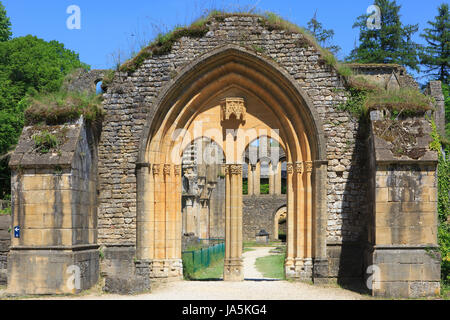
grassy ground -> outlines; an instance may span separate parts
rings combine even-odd
[[[268,278],[281,279],[285,279],[284,268],[285,254],[280,254],[278,255],[272,255],[264,257],[258,258],[257,257],[255,265],[258,271],[262,273],[264,277]]]
[[[192,280],[202,280],[219,279],[223,277],[224,267],[224,259],[220,259],[213,263],[207,268],[200,270],[199,270],[192,275]]]

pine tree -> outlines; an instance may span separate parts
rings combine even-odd
[[[320,23],[317,19],[317,13],[315,13],[313,18],[308,22],[308,30],[314,35],[316,39],[319,43],[321,45],[325,48],[331,51],[332,53],[337,54],[340,50],[341,48],[339,46],[330,44],[330,42],[333,38],[335,33],[332,29],[324,29],[322,23]]]
[[[432,27],[424,29],[424,33],[420,35],[426,40],[428,45],[425,47],[423,52],[420,56],[421,60],[421,64],[427,68],[424,72],[431,78],[442,81],[444,84],[449,85],[449,72],[450,50],[450,29],[449,8],[449,4],[442,4],[438,9],[438,16],[436,16],[434,22],[430,21],[427,23]]]
[[[6,41],[10,39],[12,35],[11,28],[11,23],[9,18],[7,15],[5,7],[3,6],[1,2],[0,3],[0,42],[2,42]]]
[[[407,66],[416,71],[420,71],[418,57],[420,50],[420,46],[412,41],[412,35],[418,31],[418,24],[414,25],[403,25],[400,20],[400,13],[401,6],[397,5],[395,0],[375,0],[375,4],[381,9],[381,30],[372,30],[368,28],[367,23],[369,15],[363,15],[359,17],[353,27],[361,29],[359,39],[360,45],[353,50],[347,60],[362,63],[395,63]]]

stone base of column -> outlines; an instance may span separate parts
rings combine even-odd
[[[155,282],[166,282],[183,280],[183,267],[181,259],[169,259],[159,260],[153,259],[155,260],[150,260],[149,270],[149,275],[151,280]]]
[[[330,282],[329,275],[329,267],[328,260],[326,259],[314,259],[313,264],[313,280],[314,284],[326,284]]]
[[[243,260],[241,259],[226,259],[224,263],[224,281],[235,281],[235,282],[244,280],[243,267]]]
[[[299,281],[311,282],[313,279],[313,262],[311,258],[307,258],[305,259],[294,259],[294,261],[293,265],[286,265],[285,270],[286,278],[294,280]]]

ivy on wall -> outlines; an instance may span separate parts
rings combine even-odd
[[[450,149],[448,146],[444,149],[441,143],[441,138],[437,130],[436,124],[431,120],[432,130],[432,141],[429,148],[438,152],[439,159],[438,166],[438,214],[439,218],[438,239],[441,255],[441,278],[444,286],[450,286],[450,225],[449,221],[450,203]]]

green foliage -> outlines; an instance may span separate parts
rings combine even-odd
[[[243,185],[242,183],[243,191],[243,195],[248,195],[248,180],[246,179],[244,180],[243,181]]]
[[[8,207],[6,208],[0,210],[0,215],[11,215],[11,207]]]
[[[270,190],[269,189],[269,184],[260,184],[260,194],[269,194]]]
[[[50,92],[59,90],[65,76],[74,69],[79,68],[88,69],[88,66],[80,62],[77,54],[65,48],[63,44],[56,41],[47,42],[29,35],[24,37],[15,38],[8,41],[0,42],[0,154],[4,155],[12,150],[17,142],[25,122],[24,112],[29,104],[25,96],[39,92]],[[8,159],[1,159],[0,164],[0,196],[10,193],[10,172],[8,166]]]
[[[101,117],[104,112],[101,106],[102,100],[100,95],[84,93],[61,91],[51,93],[37,95],[28,98],[29,107],[25,112],[25,120],[27,125],[31,125],[43,123],[50,125],[55,125],[76,120],[82,115],[88,120],[93,121]]]
[[[449,139],[450,139],[450,86],[448,85],[443,84],[442,87],[445,103],[445,116],[446,128],[445,126],[446,132],[446,138]]]
[[[11,23],[6,11],[5,8],[1,2],[0,3],[0,42],[2,42],[6,41],[10,39],[12,35],[11,28]]]
[[[426,28],[421,36],[425,39],[428,45],[424,49],[420,56],[421,60],[421,64],[427,68],[424,72],[434,79],[439,80],[448,85],[449,81],[450,48],[450,29],[449,8],[448,4],[445,3],[438,7],[438,15],[433,23],[432,21],[427,22],[431,25],[431,28]]]
[[[367,98],[367,93],[366,91],[350,87],[348,90],[348,97],[346,102],[338,105],[337,108],[338,110],[350,112],[353,116],[357,117],[361,117],[367,113],[367,109],[364,108]]]
[[[316,13],[313,18],[307,23],[308,29],[311,33],[322,46],[326,49],[327,49],[334,54],[337,54],[340,50],[341,48],[339,46],[330,44],[330,42],[333,38],[335,33],[332,29],[324,29],[322,23],[320,23],[317,19]]]
[[[360,28],[359,45],[351,53],[347,60],[362,63],[398,63],[409,67],[420,72],[418,55],[420,50],[418,45],[411,40],[413,35],[418,31],[418,25],[403,25],[400,20],[400,13],[401,6],[397,5],[395,0],[375,0],[374,4],[380,7],[382,13],[381,22],[381,30],[370,30],[367,26],[367,20],[370,16],[366,14],[359,17],[352,28]]]
[[[450,212],[450,199],[449,195],[450,191],[450,151],[448,148],[444,151],[440,142],[440,137],[435,123],[431,120],[432,130],[431,137],[433,138],[429,148],[438,152],[439,159],[438,166],[438,213],[439,219],[438,238],[441,256],[441,279],[446,286],[450,285],[450,225],[448,221]]]
[[[44,154],[48,153],[52,150],[56,149],[59,146],[60,142],[58,138],[58,137],[46,130],[43,131],[38,133],[33,136],[33,138],[35,145],[35,150],[40,153]]]

